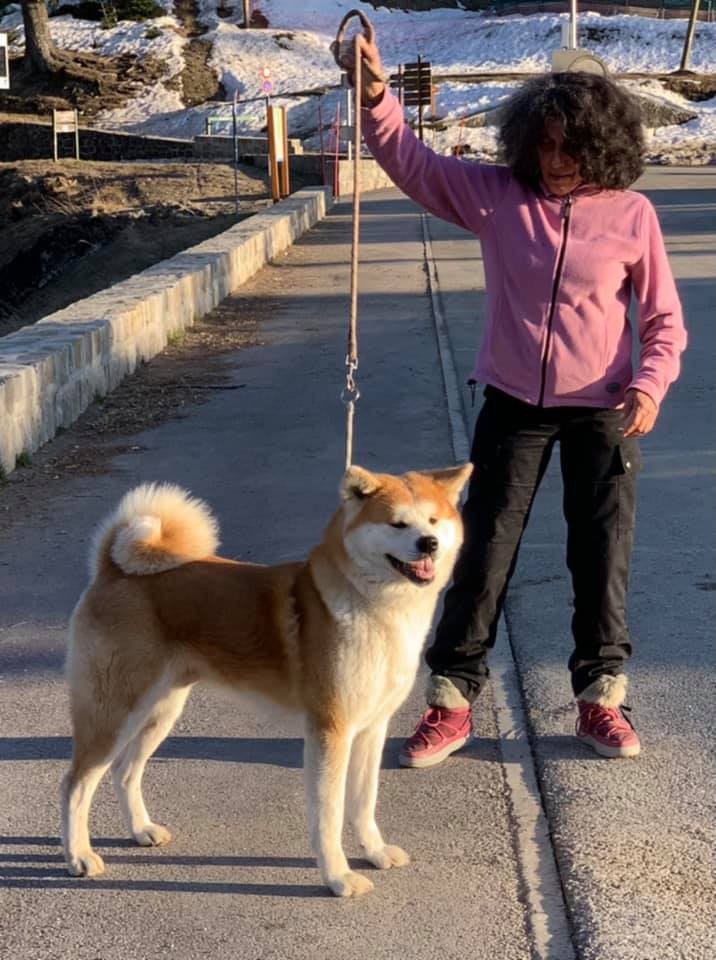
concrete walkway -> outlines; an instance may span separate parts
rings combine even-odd
[[[343,462],[343,409],[339,401],[346,332],[350,217],[342,204],[275,264],[266,268],[231,300],[239,310],[270,303],[257,346],[236,354],[232,385],[183,417],[132,439],[132,451],[114,458],[100,478],[61,476],[48,483],[31,522],[8,519],[0,537],[0,955],[25,960],[159,958],[465,958],[570,960],[572,949],[559,941],[560,896],[548,898],[547,936],[537,941],[513,795],[491,690],[475,709],[477,737],[470,747],[435,771],[402,771],[395,764],[399,742],[411,731],[422,704],[420,685],[390,727],[378,813],[386,834],[414,855],[411,867],[378,875],[374,895],[344,903],[324,894],[311,858],[303,815],[300,732],[281,718],[205,691],[195,691],[186,713],[146,774],[149,809],[174,830],[175,841],[163,850],[138,849],[125,840],[109,783],[99,789],[91,827],[109,867],[104,878],[81,882],[65,876],[58,844],[57,790],[70,750],[61,665],[66,617],[85,582],[85,555],[93,527],[129,486],[144,480],[173,480],[209,501],[221,520],[224,554],[266,563],[305,555],[333,509]],[[681,381],[647,450],[631,613],[641,651],[633,669],[634,707],[646,750],[636,763],[599,762],[574,743],[566,669],[569,615],[556,477],[550,474],[528,536],[506,614],[510,644],[516,655],[539,775],[579,957],[591,960],[698,960],[716,957],[710,934],[714,916],[713,881],[708,858],[713,839],[716,774],[708,749],[714,674],[707,605],[712,601],[713,566],[706,554],[713,541],[713,334],[708,311],[716,239],[708,231],[708,170],[686,173],[657,171],[654,195],[674,245],[694,343]],[[394,191],[364,202],[360,387],[355,459],[366,466],[395,471],[451,463],[448,405],[436,344],[419,211]],[[470,237],[431,219],[432,245],[460,383],[479,331],[479,247]],[[540,884],[545,874],[539,862],[528,882]]]
[[[716,766],[713,704],[716,693],[716,655],[713,641],[715,572],[716,376],[716,172],[707,168],[683,169],[651,169],[638,185],[654,202],[663,225],[691,336],[681,378],[668,395],[656,431],[642,442],[639,515],[630,598],[630,620],[635,647],[629,702],[643,742],[643,755],[635,762],[606,763],[584,751],[571,736],[574,715],[566,669],[570,645],[571,592],[564,560],[565,529],[561,514],[561,484],[557,462],[553,463],[537,499],[506,606],[507,626],[533,734],[533,748],[580,959],[587,960],[704,960],[716,957],[716,889],[713,854],[716,837]],[[482,266],[477,243],[467,234],[431,218],[432,244],[461,383],[468,377],[476,340],[473,287],[477,287],[478,331],[480,327]]]

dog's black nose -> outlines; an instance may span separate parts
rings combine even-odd
[[[416,543],[417,548],[421,553],[430,554],[434,554],[437,550],[439,545],[437,537],[431,536],[421,536]]]

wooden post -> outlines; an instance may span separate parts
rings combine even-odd
[[[286,106],[281,108],[283,143],[283,161],[281,167],[281,193],[284,198],[290,195],[290,177],[289,166],[288,135],[287,112]]]
[[[277,153],[277,145],[275,136],[273,112],[275,107],[267,107],[267,121],[269,148],[269,168],[272,198],[274,203],[280,201],[280,186]]]
[[[337,106],[335,124],[335,136],[334,175],[333,194],[336,199],[340,199],[340,134],[341,112],[341,105],[339,100]]]
[[[251,0],[243,0],[243,8],[244,28],[248,29],[250,27],[251,15]]]
[[[688,69],[688,63],[690,56],[696,22],[699,10],[700,0],[692,0],[692,4],[688,26],[679,70],[684,71]]]
[[[240,210],[239,185],[239,173],[238,169],[239,165],[238,137],[237,124],[237,92],[234,91],[232,102],[232,127],[233,149],[234,171],[235,211],[238,214]]]
[[[423,110],[422,95],[418,104],[418,118],[419,138],[422,143],[423,140]],[[422,58],[419,54],[417,59],[418,67],[418,90],[422,93]]]
[[[318,109],[319,127],[320,150],[321,170],[321,181],[322,185],[326,186],[326,165],[324,143],[324,136],[322,114],[322,107],[319,99]]]

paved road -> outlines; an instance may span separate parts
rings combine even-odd
[[[126,842],[108,783],[98,793],[91,827],[109,870],[103,879],[79,882],[64,875],[58,843],[57,787],[70,752],[61,670],[64,623],[85,579],[85,552],[95,524],[130,485],[148,479],[174,479],[208,500],[220,516],[225,554],[267,563],[302,556],[333,510],[343,459],[343,413],[339,401],[345,338],[349,211],[342,205],[276,264],[263,271],[233,299],[237,310],[270,305],[260,326],[262,344],[237,353],[230,390],[131,441],[132,449],[108,461],[108,473],[98,477],[61,475],[41,487],[31,519],[3,511],[0,551],[0,953],[21,960],[175,958],[477,958],[529,960],[534,947],[491,691],[476,709],[477,737],[469,749],[434,771],[400,771],[396,765],[398,743],[411,730],[422,701],[419,689],[392,723],[378,807],[386,833],[412,852],[411,867],[379,875],[375,894],[353,903],[325,896],[310,856],[304,825],[299,732],[286,719],[200,690],[146,775],[149,807],[176,832],[172,845],[151,852]],[[550,474],[522,555],[507,613],[510,642],[517,656],[539,774],[580,957],[590,960],[698,960],[716,957],[709,933],[715,912],[708,850],[713,842],[716,775],[708,746],[714,676],[708,605],[712,603],[713,453],[713,249],[713,173],[663,170],[650,183],[665,223],[691,320],[692,346],[681,383],[673,392],[656,435],[646,443],[640,536],[635,565],[632,619],[640,647],[632,697],[646,749],[637,763],[595,761],[568,736],[573,722],[566,672],[568,608],[556,479]],[[361,314],[361,387],[355,461],[394,471],[450,463],[447,408],[426,288],[421,225],[417,210],[393,191],[365,200]],[[467,369],[479,326],[480,248],[467,236],[431,219],[430,228],[458,372]]]

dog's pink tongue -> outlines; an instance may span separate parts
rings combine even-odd
[[[411,565],[412,568],[417,576],[422,579],[429,580],[433,578],[435,573],[433,561],[430,557],[427,557]]]

